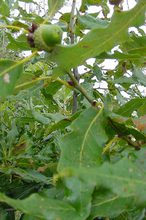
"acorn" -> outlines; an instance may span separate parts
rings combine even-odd
[[[35,48],[39,49],[40,50],[44,50],[50,52],[51,52],[56,45],[61,43],[63,31],[62,30],[58,25],[50,25],[42,24],[44,25],[40,25],[34,32],[33,36]]]
[[[63,31],[62,30],[58,25],[45,25],[45,24],[38,26],[36,24],[32,24],[28,31],[29,32],[27,36],[28,43],[29,43],[31,47],[36,48],[40,50],[45,50],[49,52],[51,52],[56,45],[61,43]]]

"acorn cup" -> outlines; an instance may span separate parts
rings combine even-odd
[[[118,7],[119,4],[123,2],[123,0],[109,0],[109,3],[112,5],[117,5]]]
[[[30,31],[29,29],[29,33],[27,37],[28,39],[28,41],[31,47],[34,47],[40,50],[44,50],[50,52],[53,50],[56,45],[61,43],[62,37],[63,32],[61,28],[57,25],[50,24],[50,25],[43,24],[41,25],[35,29],[33,33],[32,34],[32,30]]]

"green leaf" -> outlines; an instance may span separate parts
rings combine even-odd
[[[145,134],[142,133],[130,125],[125,123],[125,121],[121,120],[122,118],[119,114],[119,116],[113,113],[112,112],[109,116],[109,117],[111,120],[111,125],[115,130],[118,134],[118,135],[122,136],[133,135],[137,140],[141,140],[146,141],[146,137]]]
[[[19,134],[18,129],[16,125],[16,121],[14,119],[12,122],[11,128],[8,133],[7,137],[9,145],[11,146],[15,143],[16,139],[17,138]]]
[[[1,72],[5,71],[6,73],[4,75],[0,76],[0,96],[4,97],[8,95],[12,94],[14,88],[17,81],[21,74],[23,70],[23,66],[21,65],[17,65],[17,63],[13,61],[9,60],[0,60],[0,72]],[[13,69],[9,71],[9,69],[12,65],[13,66],[15,67]],[[16,65],[16,67],[14,66]],[[8,68],[8,72],[7,70]]]
[[[137,114],[138,116],[142,116],[146,114],[146,98],[141,105],[137,110]]]
[[[104,1],[100,0],[82,0],[82,4],[80,10],[81,12],[85,12],[86,8],[87,10],[87,5],[90,5],[88,6],[93,5],[97,5],[101,4],[102,6],[102,2],[104,5]]]
[[[120,161],[116,163],[112,164],[108,163],[105,163],[101,166],[89,168],[88,167],[84,168],[67,168],[61,173],[68,174],[68,179],[67,176],[64,179],[65,182],[70,181],[75,188],[75,193],[71,197],[76,198],[83,200],[84,194],[86,199],[86,191],[84,192],[85,188],[87,189],[91,187],[93,189],[95,185],[97,190],[93,193],[91,213],[89,219],[95,219],[92,217],[115,217],[123,212],[139,206],[145,207],[146,197],[146,173],[142,167],[142,163],[140,168],[137,164],[138,163],[134,163],[128,159],[126,157]],[[78,188],[81,186],[81,194],[77,193],[79,189],[76,190],[77,183],[73,185],[75,177],[79,178],[78,183]],[[88,203],[90,206],[90,199]],[[83,181],[82,185],[81,185],[81,181]],[[86,187],[84,183],[87,183]],[[67,185],[68,189],[70,187]],[[87,197],[89,198],[89,194]]]
[[[19,168],[9,168],[5,167],[7,168],[0,168],[0,172],[4,174],[8,174],[10,175],[15,174],[21,177],[22,177],[22,179],[29,181],[33,181],[37,183],[43,183],[48,184],[50,183],[50,179],[45,176],[42,174],[34,170],[28,169],[24,169],[26,170]]]
[[[141,107],[144,102],[146,102],[146,98],[134,98],[136,99],[132,99],[128,102],[120,107],[116,112],[118,114],[126,117],[130,117],[133,112],[134,111],[135,111]]]
[[[49,11],[49,15],[52,17],[63,5],[65,0],[48,0]]]
[[[88,4],[91,5],[89,4],[93,5],[97,5],[102,3],[102,0],[83,0],[84,5],[85,4]]]
[[[20,14],[20,17],[24,18],[23,19],[23,21],[27,22],[25,21],[33,23],[35,20],[35,23],[39,24],[43,22],[45,20],[41,17],[43,16],[40,16],[34,13],[32,14],[33,13],[28,13],[27,10],[24,9],[18,5],[16,6],[18,7],[16,7]],[[34,1],[33,4],[36,4]]]
[[[49,124],[50,120],[50,119],[44,116],[40,113],[34,110],[33,109],[32,114],[35,120],[45,125]]]
[[[100,187],[108,189],[119,197],[124,198],[133,197],[134,200],[137,206],[140,205],[145,205],[146,199],[146,173],[141,170],[137,165],[130,161],[126,157],[118,162],[113,164],[108,163],[104,163],[102,166],[94,168],[83,168],[76,170],[74,170],[74,174],[72,171],[72,175],[79,175],[79,178],[88,181],[91,185],[91,183],[96,185],[96,187],[100,189]]]
[[[134,161],[139,169],[145,173],[146,173],[146,160],[145,159],[146,155],[146,151],[145,144],[142,149],[139,151],[135,153],[135,160]]]
[[[70,219],[75,220],[83,220],[83,218],[76,212],[75,208],[68,204],[67,202],[55,199],[50,199],[45,197],[39,196],[41,195],[35,194],[31,195],[30,197],[23,200],[15,200],[8,197],[1,193],[0,194],[0,200],[1,202],[5,202],[15,208],[25,213],[37,218],[47,220],[52,220],[56,219],[61,220],[66,220]]]
[[[91,210],[90,216],[88,219],[88,220],[92,220],[96,218],[94,217],[110,217],[112,218],[117,216],[124,212],[129,212],[127,211],[131,210],[132,206],[134,206],[134,201],[132,195],[130,198],[130,196],[122,198],[120,197],[116,194],[112,193],[108,190],[104,188],[99,188],[99,190],[96,190],[93,195],[92,205]]]
[[[104,126],[107,125],[107,121],[102,109],[98,110],[95,108],[91,107],[79,115],[79,117],[70,125],[71,132],[62,138],[60,145],[61,151],[61,156],[58,167],[59,171],[67,167],[74,167],[74,168],[96,166],[100,164],[102,160],[101,151],[102,153],[102,148],[108,139]],[[83,219],[87,218],[90,212],[91,203],[93,190],[94,190],[94,185],[83,182],[73,177],[65,179],[65,185],[69,191],[67,199],[80,213]]]
[[[36,217],[33,217],[29,215],[24,215],[22,219],[20,220],[36,220]],[[38,219],[41,220],[45,220],[43,219]]]
[[[21,28],[28,29],[28,25],[24,23],[19,21],[20,20],[14,20],[16,21],[12,22],[12,26],[16,26]],[[12,29],[14,31],[12,32],[17,32],[16,28],[15,30],[13,29]]]
[[[28,169],[25,170],[20,168],[14,168],[12,169],[12,173],[14,172],[16,174],[22,177],[23,179],[31,181],[35,181],[37,183],[41,183],[50,184],[50,179],[45,176],[42,174],[34,170]]]
[[[73,120],[74,120],[79,116],[80,112],[77,112],[77,113],[72,116],[73,117],[65,118],[63,119],[58,121],[58,122],[55,123],[46,130],[46,134],[48,135],[49,134],[56,130],[63,130],[64,129],[71,124]]]
[[[2,0],[1,0],[0,7],[0,14],[6,17],[8,17],[10,13],[9,7],[8,6],[6,2]]]
[[[146,202],[146,175],[136,166],[127,159],[124,159],[119,162],[111,165],[107,163],[103,165],[103,166],[96,170],[97,181],[97,185],[101,185],[111,189],[113,192],[122,197],[133,196],[137,197],[138,201],[137,200],[137,205],[139,201],[144,199]]]
[[[146,36],[137,36],[135,33],[135,32],[129,34],[133,34],[132,35],[129,40],[122,45],[122,50],[126,51],[126,53],[132,54],[136,54],[140,56],[145,56],[146,48]]]
[[[132,84],[136,83],[136,80],[133,79],[133,77],[129,77],[121,76],[123,77],[119,77],[119,78],[112,81],[115,83],[117,83],[123,85],[125,87],[127,84],[128,89],[131,85]]]
[[[134,68],[133,75],[137,80],[140,84],[146,86],[146,77],[144,73],[139,69],[138,68]]]
[[[81,64],[87,59],[93,57],[94,57],[105,51],[109,50],[113,47],[118,44],[126,41],[128,37],[128,28],[132,26],[136,26],[141,25],[144,23],[145,16],[146,2],[142,0],[139,0],[136,6],[131,10],[123,12],[117,11],[114,14],[112,18],[111,23],[106,27],[108,28],[101,29],[97,28],[90,31],[80,42],[75,45],[71,46],[56,46],[56,48],[51,55],[52,60],[56,62],[62,67],[66,69],[71,69],[69,68],[75,67]],[[67,58],[70,57],[70,59]]]
[[[102,71],[100,67],[96,64],[93,66],[93,73],[97,78],[100,82],[101,81],[103,77]]]
[[[9,40],[9,44],[8,42],[7,48],[13,50],[21,50],[19,49],[24,50],[29,50],[30,48],[27,42],[27,39],[25,35],[23,34],[16,38],[16,40],[13,36],[12,38],[12,35],[7,33],[7,36]]]
[[[122,53],[118,51],[115,51],[113,54],[107,53],[104,52],[96,56],[97,59],[117,59],[121,60],[130,59],[133,61],[138,60],[142,57],[144,56],[140,54],[137,54],[123,53]]]
[[[49,96],[47,97],[52,96],[62,87],[62,83],[61,83],[57,81],[52,81],[54,82],[51,82],[48,84],[49,85],[44,88],[43,87],[43,91],[42,89],[43,93],[45,96],[45,97]]]
[[[87,167],[99,165],[101,162],[102,155],[101,157],[103,147],[108,140],[108,135],[107,137],[106,129],[108,129],[107,121],[106,117],[102,111],[102,109],[100,109],[100,111],[95,108],[91,107],[83,112],[70,126],[71,132],[63,137],[60,144],[61,151],[61,155],[58,167],[59,171],[65,167],[69,167],[73,166],[78,168],[83,166]]]
[[[94,189],[94,185],[89,183],[85,181],[83,182],[77,178],[75,177],[70,177],[72,178],[68,178],[65,180],[65,184],[68,190],[69,190],[67,198],[67,201],[75,207],[78,211],[82,217],[83,220],[87,219],[88,215],[89,216],[91,208],[92,194]]]
[[[83,27],[87,29],[100,28],[106,28],[109,23],[108,21],[97,18],[96,18],[91,15],[85,14],[87,15],[80,15],[79,12],[77,16],[78,22],[79,24],[83,26]]]
[[[42,80],[38,81],[36,80],[41,78],[35,78],[34,74],[31,72],[24,72],[20,77],[16,84],[14,91],[15,94],[22,90],[27,89],[34,86],[36,84],[40,84],[38,83]]]

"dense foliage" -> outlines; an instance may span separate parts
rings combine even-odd
[[[146,0],[137,0],[133,8],[126,11],[122,8],[123,2],[118,0],[93,0],[71,1],[69,7],[70,12],[61,9],[69,1],[59,0],[48,0],[46,5],[32,0],[1,0],[0,9],[0,133],[0,220],[93,220],[97,219],[130,220],[146,219],[146,116],[146,77],[145,72],[146,56],[146,35],[144,30],[146,6]],[[34,34],[40,24],[55,24],[63,30],[63,38],[61,43],[50,46],[50,38],[49,42],[49,49],[43,48],[44,40],[48,41],[48,37],[42,31],[37,33],[37,45],[35,45]],[[41,48],[45,51],[40,51],[38,40],[41,41]],[[115,61],[114,69],[109,65]],[[108,64],[104,65],[106,60],[110,60]],[[111,10],[114,11],[111,17]],[[94,5],[94,14],[92,10]]]

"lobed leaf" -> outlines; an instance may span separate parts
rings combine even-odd
[[[88,219],[88,220],[92,220],[96,217],[110,217],[112,218],[117,216],[124,212],[129,212],[127,211],[131,210],[134,205],[134,203],[133,196],[129,196],[122,198],[119,196],[111,192],[104,188],[102,188],[100,189],[95,191],[93,195],[92,206],[90,215]]]
[[[27,198],[23,200],[15,200],[8,197],[1,193],[0,194],[0,200],[1,202],[5,202],[15,208],[25,213],[37,218],[47,220],[52,220],[56,219],[61,220],[66,220],[70,219],[75,220],[83,220],[81,216],[76,212],[75,208],[74,208],[66,202],[64,201],[60,201],[56,199],[50,199],[46,197],[41,196],[37,194],[34,194]]]
[[[61,155],[58,167],[58,171],[66,167],[87,167],[99,165],[101,163],[102,153],[102,149],[108,139],[108,135],[106,133],[105,126],[107,126],[107,121],[105,116],[101,109],[100,111],[95,108],[91,107],[80,114],[80,116],[74,121],[70,127],[71,128],[71,132],[63,137],[60,144],[61,151]]]
[[[93,17],[92,15],[87,15],[89,14],[85,15],[80,15],[78,12],[77,17],[79,25],[83,26],[85,29],[101,28],[106,28],[109,23],[108,21]]]
[[[146,174],[142,169],[141,171],[141,167],[137,167],[137,164],[133,163],[133,162],[126,158],[125,158],[114,164],[106,163],[105,162],[102,166],[94,168],[82,168],[75,171],[74,174],[75,176],[78,173],[80,179],[83,179],[89,182],[89,183],[96,184],[97,188],[101,188],[99,187],[105,188],[116,194],[119,197],[123,198],[128,197],[132,197],[138,207],[140,205],[145,205],[146,199]]]
[[[125,42],[128,38],[128,28],[132,26],[138,26],[143,24],[145,19],[146,1],[140,0],[139,0],[136,6],[132,9],[128,11],[120,12],[122,11],[115,11],[110,24],[106,28],[102,29],[96,28],[90,31],[80,42],[75,45],[71,46],[57,46],[51,56],[51,59],[56,62],[64,69],[69,69],[73,67],[75,67],[81,64],[86,60],[89,58],[94,57],[100,54],[101,53],[109,50],[117,44]],[[68,62],[65,61],[67,60]]]

